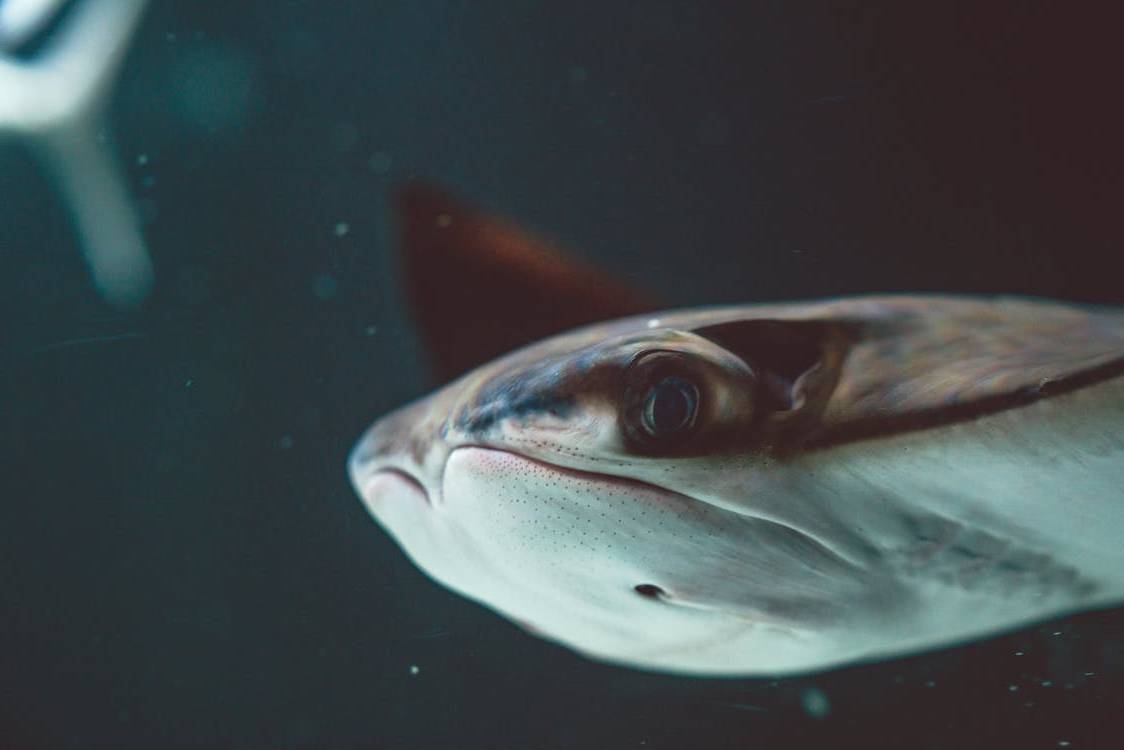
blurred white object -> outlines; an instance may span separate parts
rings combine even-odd
[[[58,11],[62,0],[0,0],[0,136],[9,133],[28,142],[56,183],[75,220],[81,244],[99,291],[112,304],[128,307],[140,303],[150,291],[153,275],[152,266],[139,229],[139,221],[108,140],[104,112],[113,79],[147,0],[80,0],[33,58],[24,61],[9,54],[46,26]]]
[[[12,49],[17,48],[44,28],[66,0],[6,0],[0,3],[0,49]]]

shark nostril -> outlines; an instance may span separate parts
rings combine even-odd
[[[634,591],[644,597],[655,600],[661,599],[666,596],[666,592],[659,586],[645,583],[634,586]]]
[[[416,478],[407,472],[394,468],[382,468],[372,473],[360,486],[360,493],[374,512],[390,503],[413,500],[425,505],[431,504],[428,492]]]

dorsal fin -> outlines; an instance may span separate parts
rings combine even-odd
[[[408,301],[429,350],[437,376],[443,382],[501,354],[555,333],[590,323],[655,310],[660,306],[643,294],[569,256],[557,246],[534,237],[502,219],[480,213],[432,186],[411,182],[397,194],[401,260],[406,281]]]

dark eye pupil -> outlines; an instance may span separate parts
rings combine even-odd
[[[697,388],[691,383],[675,377],[668,377],[651,387],[644,404],[643,419],[645,429],[654,437],[661,437],[673,434],[691,426],[694,421],[698,398]]]

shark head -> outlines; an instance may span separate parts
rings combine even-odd
[[[436,393],[381,419],[363,437],[350,458],[351,478],[372,513],[417,564],[442,583],[497,610],[534,631],[600,658],[665,669],[745,672],[746,663],[771,672],[829,660],[835,648],[830,633],[855,630],[854,616],[877,617],[891,600],[892,581],[865,567],[849,539],[797,521],[809,507],[777,513],[776,495],[782,488],[746,478],[770,476],[776,448],[806,413],[820,409],[833,380],[823,331],[815,326],[736,320],[698,325],[697,315],[633,318],[549,339],[471,372]],[[731,641],[744,658],[730,664]]]
[[[541,635],[599,660],[662,671],[721,675],[784,674],[943,645],[1124,597],[1119,531],[1123,526],[1124,447],[1118,429],[1124,408],[1124,315],[1029,300],[904,296],[632,314],[599,324],[591,320],[646,309],[643,299],[560,261],[550,247],[425,191],[406,199],[406,246],[427,250],[406,260],[409,292],[441,373],[458,376],[441,389],[374,422],[348,459],[351,480],[372,515],[421,569],[438,581]],[[479,365],[468,356],[467,341],[492,354],[534,338],[557,306],[570,329]],[[519,268],[513,291],[483,288]],[[444,265],[457,269],[452,281],[440,281],[431,270]]]

